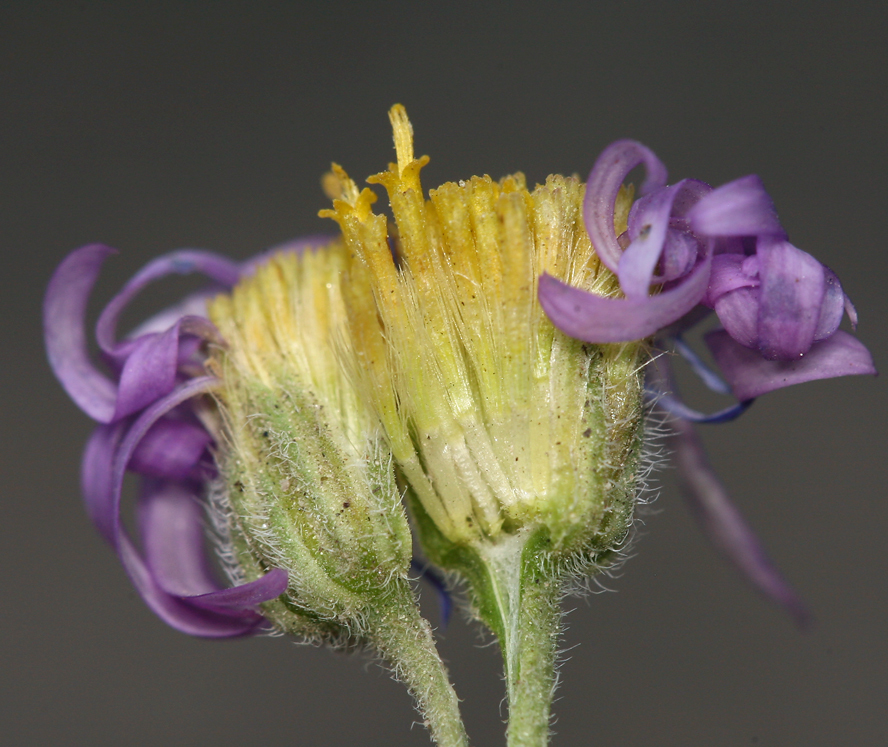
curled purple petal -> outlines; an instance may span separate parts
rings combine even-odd
[[[121,371],[118,395],[114,416],[114,421],[138,411],[169,393],[175,387],[178,356],[178,344],[179,332],[177,323],[164,333],[147,335],[139,339],[127,358]]]
[[[621,140],[610,145],[601,154],[594,165],[587,182],[583,208],[585,226],[597,254],[604,265],[613,272],[617,272],[622,250],[616,238],[614,224],[614,207],[619,190],[628,174],[643,163],[648,175],[641,189],[643,195],[665,186],[667,177],[666,167],[650,149],[635,141]]]
[[[630,211],[626,236],[618,238],[620,243],[629,242],[618,264],[618,275],[623,290],[627,297],[640,297],[647,294],[651,284],[661,284],[682,278],[694,267],[703,247],[698,238],[689,232],[684,213],[712,188],[706,184],[694,179],[684,179],[674,185],[658,189],[635,202]]]
[[[802,357],[792,361],[770,360],[763,359],[758,351],[744,346],[737,342],[724,330],[717,330],[706,334],[705,340],[726,380],[730,385],[735,397],[741,400],[753,398],[777,389],[813,380],[852,375],[877,374],[872,358],[864,345],[851,335],[839,330],[831,338],[813,344],[809,351]]]
[[[761,592],[788,612],[800,627],[804,627],[811,622],[810,613],[768,556],[761,543],[731,500],[710,464],[698,436],[690,423],[676,419],[672,425],[675,432],[675,454],[685,495],[705,534],[733,565]]]
[[[193,316],[186,316],[179,319],[168,329],[161,333],[149,333],[118,346],[118,351],[125,350],[125,361],[120,376],[118,396],[114,416],[116,420],[138,411],[169,393],[176,384],[177,370],[184,356],[190,356],[195,349],[183,341],[183,334],[219,343],[223,340],[214,326],[209,320]]]
[[[98,276],[102,263],[114,250],[103,245],[95,244],[77,249],[66,257],[54,273],[47,289],[43,309],[44,334],[49,362],[56,376],[75,404],[94,420],[103,423],[111,422],[115,408],[117,388],[113,381],[94,367],[89,358],[85,333],[85,317],[88,298]]]
[[[687,217],[693,230],[700,234],[710,236],[755,236],[766,235],[785,236],[772,201],[757,175],[749,175],[720,186],[699,200],[690,210]]]
[[[186,634],[208,638],[234,637],[250,634],[263,623],[263,618],[256,613],[223,613],[219,611],[202,609],[189,603],[189,598],[171,594],[161,588],[142,559],[129,537],[123,535],[120,540],[119,555],[130,578],[143,600],[159,618],[172,627]]]
[[[179,596],[198,595],[218,590],[219,586],[210,569],[205,551],[204,512],[194,492],[183,485],[171,481],[145,480],[138,506],[138,523],[147,567],[158,585],[170,594]]]
[[[109,303],[100,315],[96,327],[96,338],[102,351],[112,360],[122,363],[129,353],[125,342],[119,343],[115,342],[116,328],[119,315],[132,299],[149,283],[171,274],[187,274],[198,272],[203,274],[225,287],[231,287],[239,280],[241,272],[240,266],[235,262],[210,252],[198,250],[178,250],[159,257],[149,263],[133,276],[121,290]]]
[[[569,286],[545,273],[539,279],[538,295],[542,307],[555,326],[569,336],[593,343],[623,342],[642,339],[656,334],[659,330],[683,316],[698,304],[708,285],[710,269],[710,262],[708,258],[703,261],[677,285],[656,295],[639,299],[606,298]]]
[[[114,457],[125,432],[127,422],[119,422],[112,424],[103,424],[95,428],[86,445],[81,464],[81,488],[87,513],[96,528],[106,541],[113,545],[118,528],[114,511],[112,469]]]
[[[706,536],[716,547],[756,588],[791,614],[800,627],[811,621],[808,611],[765,552],[761,544],[731,500],[711,466],[695,428],[690,422],[680,418],[672,418],[670,423],[679,475],[686,500]],[[676,389],[669,360],[661,355],[653,361],[648,371],[649,386],[664,392]]]
[[[750,348],[757,348],[759,344],[759,325],[760,297],[758,289],[747,287],[734,290],[723,295],[716,300],[714,307],[719,319],[727,332],[738,342]]]
[[[185,316],[161,333],[146,334],[119,344],[112,341],[117,315],[130,298],[147,282],[170,272],[187,272],[200,268],[215,279],[237,280],[237,265],[207,252],[178,252],[151,263],[131,281],[100,316],[97,333],[100,345],[108,356],[122,366],[119,386],[90,362],[85,335],[85,315],[88,298],[105,258],[115,250],[101,245],[90,245],[74,251],[62,262],[50,281],[44,304],[44,328],[48,357],[55,374],[76,404],[97,422],[108,423],[134,413],[171,391],[174,385],[179,356],[180,336],[184,334],[219,341],[218,331],[206,320]]]
[[[140,526],[145,554],[145,562],[157,584],[168,593],[181,598],[202,609],[249,610],[262,602],[281,595],[287,589],[287,573],[281,569],[273,569],[255,582],[231,588],[220,589],[208,565],[204,545],[204,513],[196,495],[183,486],[167,481],[149,481],[139,506]]]
[[[194,467],[205,453],[212,439],[205,429],[193,423],[163,417],[150,428],[134,451],[128,467],[131,471],[148,476],[176,480],[182,480],[190,475]]]
[[[287,591],[288,585],[288,573],[282,568],[272,568],[261,577],[251,582],[195,596],[182,597],[192,604],[203,609],[214,610],[248,611],[262,603],[278,597]]]
[[[761,236],[756,249],[760,264],[760,287],[758,329],[758,346],[762,355],[769,359],[792,360],[807,352],[814,340],[826,290],[824,266],[809,254],[784,241]]]
[[[281,573],[262,578],[231,591],[206,586],[210,580],[196,568],[196,528],[187,524],[190,514],[179,505],[173,510],[181,523],[166,528],[157,523],[157,513],[152,513],[150,495],[147,500],[149,508],[145,516],[150,521],[142,530],[146,544],[153,546],[152,559],[158,564],[157,554],[178,540],[184,543],[179,549],[180,572],[175,563],[157,565],[159,576],[155,575],[153,565],[142,557],[127,534],[121,522],[120,505],[124,475],[139,445],[159,420],[188,399],[211,390],[217,381],[210,376],[185,383],[149,407],[130,424],[126,421],[100,427],[90,440],[84,459],[83,485],[88,509],[93,520],[117,551],[128,574],[142,597],[155,613],[171,626],[189,634],[210,637],[226,637],[249,633],[264,621],[251,607],[281,594]],[[165,586],[189,593],[170,593]]]
[[[689,179],[667,188],[665,168],[652,152],[634,141],[620,141],[605,149],[589,176],[584,203],[584,219],[591,241],[603,264],[617,274],[625,299],[595,297],[545,276],[539,280],[539,299],[555,325],[567,334],[593,343],[620,342],[649,336],[683,321],[697,302],[714,309],[728,335],[766,359],[793,362],[808,353],[813,344],[829,340],[838,330],[844,310],[856,325],[856,313],[834,273],[788,242],[771,200],[757,175],[744,176],[714,190],[704,183]],[[631,207],[626,234],[617,237],[613,224],[615,204],[621,184],[631,169],[643,163],[649,174],[642,197]],[[835,369],[807,362],[797,369],[801,378],[829,376],[826,371]],[[871,365],[859,354],[855,365],[865,372]],[[649,297],[651,285],[663,285],[661,294]],[[704,274],[708,281],[702,292],[697,285]],[[823,362],[823,351],[814,359]]]
[[[612,144],[599,157],[589,177],[584,200],[584,222],[591,241],[601,262],[618,275],[626,299],[606,298],[571,287],[545,274],[539,279],[539,297],[542,307],[557,327],[570,336],[596,343],[623,342],[648,337],[687,314],[705,294],[709,279],[712,247],[688,233],[685,212],[711,188],[695,180],[686,180],[665,188],[666,169],[649,149],[639,143],[626,140]],[[644,195],[633,207],[629,217],[629,229],[626,235],[617,238],[614,225],[615,203],[623,181],[631,170],[643,163],[648,175],[642,190]],[[649,296],[651,283],[665,283],[662,292]],[[659,264],[662,274],[654,274]]]
[[[667,232],[660,260],[660,272],[651,277],[654,283],[667,282],[684,277],[692,269],[700,254],[700,243],[689,233],[670,228]]]
[[[720,254],[714,256],[712,260],[712,271],[707,292],[701,302],[713,309],[716,301],[727,293],[740,288],[757,288],[760,284],[758,273],[758,262],[756,257],[747,257],[737,254]],[[746,260],[756,260],[753,263]]]
[[[617,273],[621,287],[627,298],[636,299],[648,297],[655,269],[663,252],[669,228],[669,218],[675,197],[683,185],[681,183],[661,189],[639,200],[636,204],[640,208],[632,215],[632,222],[638,222],[637,233],[619,259]],[[630,237],[634,233],[630,224]]]

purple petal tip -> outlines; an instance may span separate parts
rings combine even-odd
[[[45,343],[49,361],[54,373],[75,404],[94,420],[103,423],[111,422],[118,390],[113,381],[96,369],[89,358],[85,330],[85,318],[88,299],[104,260],[116,250],[100,244],[92,244],[73,251],[63,260],[51,278],[44,300],[43,313]]]
[[[709,262],[702,262],[680,284],[657,295],[638,299],[607,298],[572,287],[546,274],[539,279],[539,299],[542,307],[555,326],[567,335],[592,343],[610,343],[640,340],[656,334],[659,330],[683,316],[696,305],[707,287],[709,276]]]
[[[785,236],[772,201],[758,176],[749,175],[720,186],[701,199],[688,213],[688,218],[694,231],[709,236],[757,236],[764,235]]]
[[[743,346],[730,337],[723,329],[707,333],[705,339],[724,377],[731,387],[734,396],[741,400],[754,398],[774,390],[809,381],[852,375],[873,375],[877,373],[871,355],[865,346],[853,336],[843,331],[837,331],[831,338],[814,344],[806,354],[793,361],[765,360],[757,350]]]
[[[767,554],[760,541],[731,500],[721,482],[710,465],[700,440],[691,424],[680,420],[674,420],[673,425],[675,433],[675,451],[685,495],[691,509],[704,532],[717,548],[755,588],[786,611],[800,628],[807,628],[813,622],[810,612]]]

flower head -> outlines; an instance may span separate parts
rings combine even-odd
[[[556,327],[589,342],[618,341],[650,336],[664,350],[674,345],[711,389],[736,396],[740,404],[708,416],[691,409],[675,397],[668,363],[660,360],[651,370],[648,388],[658,405],[676,418],[677,456],[690,502],[708,535],[760,590],[783,605],[802,623],[806,617],[803,607],[766,555],[707,462],[690,422],[722,422],[741,414],[757,396],[795,383],[847,375],[876,373],[869,350],[853,336],[838,329],[845,312],[856,328],[857,314],[834,272],[788,241],[771,199],[756,175],[745,176],[715,189],[700,181],[687,179],[668,186],[665,166],[648,148],[634,141],[619,141],[605,149],[590,172],[584,203],[585,225],[602,262],[618,276],[624,298],[601,298],[548,276],[540,279],[540,301]],[[723,326],[704,337],[727,385],[681,341],[681,332],[701,319],[712,308]],[[617,208],[624,178],[640,164],[648,174],[624,228]]]
[[[175,251],[148,264],[112,300],[97,320],[96,339],[106,371],[92,365],[83,324],[87,300],[109,248],[86,246],[66,257],[49,284],[44,309],[46,345],[52,368],[74,402],[99,424],[85,449],[81,479],[88,512],[151,609],[178,630],[209,637],[243,635],[269,626],[316,641],[373,646],[407,684],[438,743],[460,747],[467,743],[455,696],[408,582],[413,548],[405,501],[425,556],[467,582],[476,615],[495,632],[503,649],[510,715],[509,744],[545,742],[554,687],[560,597],[568,580],[606,569],[625,545],[644,472],[644,419],[654,407],[675,418],[676,456],[690,503],[708,535],[756,586],[805,623],[807,611],[771,562],[709,465],[692,424],[736,418],[759,394],[802,381],[875,371],[866,347],[839,328],[845,313],[856,326],[857,314],[833,271],[790,243],[758,177],[746,176],[716,189],[690,178],[668,186],[665,167],[648,148],[629,140],[606,147],[586,183],[554,175],[530,191],[520,173],[498,180],[479,176],[423,193],[419,174],[429,158],[414,158],[412,128],[401,105],[390,110],[397,160],[367,182],[386,191],[394,220],[372,211],[376,193],[359,187],[336,164],[326,181],[340,238],[303,240],[240,265],[202,250]],[[206,275],[214,284],[117,340],[117,318],[136,293],[160,276],[195,272]],[[677,398],[667,352],[675,349],[713,390],[736,395],[739,404],[712,415],[699,414]],[[705,337],[726,384],[682,339],[681,333],[713,309],[722,326]],[[206,510],[210,510],[232,587],[219,585],[204,554]],[[140,477],[134,538],[120,518],[125,473]],[[623,180],[640,164],[648,173],[638,196]]]
[[[367,635],[365,621],[397,582],[405,585],[413,546],[389,451],[374,416],[339,363],[340,349],[351,346],[345,328],[347,322],[340,278],[347,260],[342,243],[335,242],[321,249],[282,253],[267,259],[229,293],[212,300],[208,312],[227,344],[216,348],[209,366],[220,379],[214,392],[221,418],[216,459],[223,477],[216,495],[216,508],[222,512],[234,567],[251,578],[269,566],[286,569],[290,579],[289,595],[265,607],[265,613],[280,629],[306,636],[348,641]]]
[[[340,194],[326,215],[337,221],[352,258],[345,290],[353,346],[352,374],[380,418],[400,469],[410,487],[418,512],[429,519],[445,543],[457,546],[496,542],[510,534],[543,530],[554,547],[567,552],[607,553],[623,542],[631,522],[640,449],[643,408],[640,372],[642,344],[586,345],[555,330],[537,301],[536,279],[545,271],[607,297],[618,291],[614,276],[600,263],[582,226],[582,186],[577,180],[554,176],[531,192],[520,173],[496,182],[486,176],[441,186],[424,196],[419,175],[428,158],[414,158],[411,126],[401,106],[391,110],[398,161],[368,181],[386,188],[395,224],[370,209],[376,195],[369,189],[360,190],[341,168],[335,168]],[[630,200],[627,193],[618,205],[624,221]]]

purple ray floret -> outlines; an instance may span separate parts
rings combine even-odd
[[[750,175],[735,180],[713,190],[698,201],[688,213],[688,220],[694,231],[701,235],[717,237],[757,236],[767,235],[783,236],[784,232],[773,204],[758,175]]]
[[[811,256],[788,242],[771,199],[756,175],[746,176],[714,189],[697,180],[684,180],[667,187],[665,167],[649,149],[638,143],[622,140],[611,145],[600,155],[588,179],[583,214],[588,234],[603,264],[616,273],[625,298],[606,298],[569,286],[545,274],[539,282],[540,303],[555,325],[567,334],[594,343],[622,342],[656,336],[661,329],[678,324],[700,304],[713,308],[730,338],[770,361],[795,361],[809,353],[815,343],[826,341],[836,333],[845,308],[856,324],[856,316],[835,274]],[[843,366],[837,356],[844,355],[844,346],[821,346],[812,362],[796,368],[792,383],[847,374],[876,373],[871,360],[865,365]],[[631,208],[627,233],[617,237],[614,227],[615,206],[620,187],[631,170],[641,164],[648,170],[641,197]],[[747,380],[766,369],[750,365],[751,357],[732,356],[723,372],[728,381]],[[760,394],[786,385],[781,377],[765,376],[756,388]]]
[[[87,302],[102,263],[114,250],[102,245],[94,244],[72,252],[55,271],[47,290],[43,307],[45,341],[50,365],[62,385],[78,407],[95,420],[106,423],[112,421],[117,395],[117,385],[108,376],[97,370],[89,359],[85,329],[85,319]]]
[[[670,363],[666,355],[661,355],[652,362],[648,372],[648,385],[661,394],[655,401],[655,406],[668,413],[673,435],[674,455],[679,471],[682,492],[691,511],[705,535],[718,550],[745,578],[756,589],[789,613],[799,627],[805,627],[810,621],[810,616],[805,606],[771,559],[738,508],[733,503],[726,489],[709,462],[693,422],[726,422],[727,418],[719,418],[719,414],[705,418],[696,417],[695,411],[685,412],[685,405],[670,393],[676,390]],[[693,368],[704,364],[694,362],[695,354],[680,341],[677,348],[681,354],[691,356]],[[730,410],[743,411],[752,403],[753,399],[746,399]]]
[[[219,337],[208,320],[187,316],[181,317],[165,330],[143,334],[119,343],[113,341],[117,317],[124,307],[145,285],[164,275],[201,272],[230,286],[238,277],[237,264],[211,253],[188,250],[168,254],[155,260],[137,274],[111,302],[99,318],[96,334],[99,345],[116,376],[116,381],[99,370],[90,360],[87,348],[85,318],[87,302],[104,260],[115,250],[96,243],[74,251],[63,261],[51,279],[44,302],[44,328],[48,356],[54,372],[75,403],[97,422],[110,423],[136,412],[172,390],[175,384],[182,336],[211,338]]]
[[[860,341],[838,328],[846,312],[855,328],[858,316],[834,272],[789,242],[771,199],[757,176],[751,174],[714,189],[703,183],[686,179],[668,187],[665,167],[648,147],[623,139],[606,148],[593,167],[586,186],[583,221],[601,262],[616,275],[625,298],[607,298],[573,287],[545,274],[539,279],[539,301],[551,320],[564,333],[591,343],[614,343],[650,338],[664,351],[674,346],[710,386],[721,387],[721,378],[708,370],[680,339],[681,332],[701,320],[713,308],[723,327],[705,337],[722,376],[739,403],[708,415],[685,405],[673,390],[668,353],[660,356],[649,372],[647,390],[654,405],[674,418],[678,460],[687,498],[707,535],[753,585],[790,612],[800,625],[808,618],[805,609],[769,559],[710,467],[691,423],[726,422],[743,412],[757,396],[783,387],[817,379],[876,373],[870,353]],[[630,209],[627,232],[616,235],[615,208],[619,190],[630,171],[641,164],[648,171],[640,197]]]
[[[216,290],[234,285],[245,268],[207,251],[183,250],[156,258],[132,278],[101,314],[95,332],[107,373],[90,361],[85,330],[85,315],[88,298],[103,262],[114,250],[101,245],[90,245],[72,252],[60,265],[49,284],[44,305],[44,326],[49,362],[66,391],[82,410],[99,423],[86,447],[82,464],[82,488],[87,510],[98,531],[112,545],[141,596],[159,617],[178,630],[203,637],[227,637],[247,634],[262,628],[264,621],[256,606],[286,592],[288,580],[286,571],[271,568],[264,576],[231,589],[217,583],[205,550],[205,519],[201,499],[216,470],[209,449],[214,438],[196,418],[191,404],[213,388],[216,379],[203,375],[201,352],[203,343],[223,344],[214,326],[203,316],[206,294],[197,294],[146,323],[133,335],[119,341],[115,339],[117,318],[132,298],[150,282],[170,274],[202,273],[215,283]],[[121,520],[121,493],[126,472],[139,474],[142,482],[138,499],[137,524],[141,548],[129,535]]]
[[[674,433],[675,455],[685,496],[695,516],[711,541],[740,572],[761,592],[788,612],[800,627],[805,627],[812,619],[804,604],[768,556],[761,543],[731,500],[726,490],[709,463],[699,437],[689,422],[679,419],[673,423]]]
[[[667,283],[657,296],[649,296],[649,289],[664,248],[687,255],[687,241],[677,239],[669,219],[675,207],[683,214],[689,203],[701,197],[701,182],[681,183],[672,187],[665,187],[667,173],[664,165],[647,147],[633,141],[625,140],[614,143],[603,152],[590,174],[586,189],[583,212],[586,229],[602,263],[622,279],[626,278],[630,288],[625,299],[606,298],[571,287],[544,273],[539,282],[539,298],[543,308],[556,326],[567,334],[588,341],[597,343],[631,341],[651,336],[664,326],[681,318],[697,305],[708,286],[711,260],[707,246],[697,247],[699,242],[693,238],[695,259],[677,281]],[[636,235],[622,237],[632,248],[629,259],[622,262],[624,254],[614,228],[614,210],[619,190],[630,171],[643,164],[647,172],[638,209],[644,213],[644,218],[630,214],[631,228],[637,226]],[[690,199],[683,192],[691,193]]]
[[[807,354],[791,361],[765,359],[757,351],[739,344],[724,330],[717,330],[707,334],[705,339],[717,363],[729,382],[736,397],[742,400],[753,398],[776,389],[818,379],[825,379],[851,375],[875,374],[872,358],[866,347],[851,334],[839,330],[827,340],[814,343]]]

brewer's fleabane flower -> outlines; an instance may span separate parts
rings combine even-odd
[[[397,229],[390,234],[386,216],[372,213],[373,191],[362,191],[338,168],[343,194],[324,215],[337,219],[354,260],[346,291],[355,356],[352,369],[366,399],[373,403],[384,425],[396,459],[425,513],[447,539],[457,545],[497,541],[500,537],[544,526],[555,546],[567,550],[596,534],[599,550],[609,549],[625,535],[634,487],[634,468],[641,416],[640,343],[589,347],[556,331],[536,300],[536,279],[547,271],[601,294],[614,294],[617,288],[613,275],[600,265],[584,232],[580,215],[582,186],[577,180],[553,177],[529,193],[520,174],[495,182],[486,176],[440,186],[425,199],[418,176],[427,159],[413,159],[411,128],[401,108],[392,111],[399,162],[368,181],[387,189]]]
[[[421,618],[408,579],[413,544],[390,456],[372,411],[358,397],[338,363],[332,340],[348,346],[339,277],[345,262],[343,245],[309,238],[240,265],[207,252],[184,250],[156,259],[134,277],[99,316],[96,336],[110,376],[91,364],[83,325],[86,303],[102,262],[113,251],[97,244],[74,251],[56,271],[48,289],[44,311],[47,347],[52,367],[76,404],[101,423],[86,446],[82,475],[83,492],[91,519],[117,552],[132,581],[152,610],[173,627],[196,636],[225,637],[271,629],[338,646],[371,646],[409,687],[436,740],[443,745],[466,745],[456,698],[434,645],[430,625]],[[171,273],[207,274],[216,284],[155,317],[122,341],[115,340],[116,319],[132,297],[150,282]],[[120,516],[125,472],[141,477],[136,514],[138,537],[130,537]],[[220,586],[205,554],[208,507],[233,587]]]
[[[315,251],[281,253],[262,264],[227,295],[218,296],[209,304],[209,316],[227,344],[216,349],[208,366],[220,378],[214,394],[219,407],[220,420],[217,456],[224,484],[217,506],[228,518],[237,568],[282,567],[291,577],[290,595],[265,608],[278,625],[304,634],[304,619],[321,620],[349,635],[361,637],[360,621],[372,606],[365,597],[380,593],[391,583],[405,582],[411,556],[411,539],[389,455],[370,411],[355,393],[337,362],[331,340],[346,340],[341,326],[345,319],[338,278],[343,263],[342,248],[336,245]]]
[[[216,348],[209,366],[221,381],[214,391],[220,417],[217,459],[222,477],[214,503],[229,541],[230,565],[248,581],[270,567],[286,569],[290,582],[287,593],[263,605],[264,614],[279,630],[336,644],[368,644],[377,650],[410,688],[436,739],[444,745],[465,744],[456,698],[435,649],[430,625],[421,617],[408,580],[413,544],[390,453],[375,415],[340,362],[354,344],[348,333],[342,280],[348,253],[339,241],[316,251],[286,252],[265,260],[229,294],[212,300],[208,314],[227,344]]]
[[[521,173],[496,182],[486,176],[440,186],[424,196],[419,175],[428,158],[414,159],[411,126],[402,107],[391,110],[398,163],[367,181],[386,188],[395,224],[370,209],[377,196],[369,189],[360,190],[341,168],[335,167],[340,193],[331,210],[321,213],[336,220],[353,259],[344,290],[354,348],[350,368],[365,399],[375,408],[408,491],[423,549],[433,561],[467,578],[476,612],[498,635],[505,655],[510,708],[510,739],[518,745],[546,739],[559,599],[566,574],[590,574],[607,565],[624,542],[631,524],[641,462],[643,414],[642,365],[647,347],[639,340],[602,345],[587,345],[556,330],[537,301],[537,279],[545,272],[606,298],[618,294],[617,278],[597,259],[582,222],[583,186],[578,180],[554,176],[530,192]],[[624,190],[619,198],[617,220],[625,222],[632,195]]]

